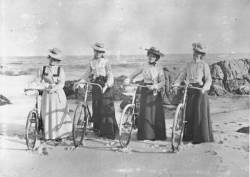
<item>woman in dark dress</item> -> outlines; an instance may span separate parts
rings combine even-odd
[[[110,65],[108,60],[104,58],[104,54],[106,51],[104,47],[104,44],[100,43],[96,43],[93,47],[94,52],[94,56],[90,63],[86,72],[79,82],[76,83],[76,87],[81,82],[87,81],[99,84],[102,86],[102,90],[97,86],[93,86],[92,91],[92,97],[93,123],[94,129],[100,136],[111,139],[115,139],[115,137],[118,132],[118,127],[115,116],[115,112],[113,98],[113,92],[112,87],[114,83],[114,80]]]
[[[201,88],[201,90],[189,89],[187,94],[186,115],[185,113],[187,122],[185,126],[184,132],[183,141],[191,141],[194,143],[210,142],[214,141],[212,130],[212,123],[210,117],[210,110],[208,97],[207,92],[210,88],[212,81],[210,71],[208,64],[203,61],[204,55],[205,57],[206,52],[205,48],[199,43],[193,43],[193,61],[188,63],[185,68],[183,72],[182,71],[175,82],[175,85],[179,85],[184,80],[192,86]]]
[[[164,113],[162,105],[162,100],[161,91],[164,87],[165,81],[163,70],[157,64],[157,62],[163,54],[158,50],[154,47],[149,48],[151,49],[146,49],[147,51],[148,62],[141,67],[141,68],[137,70],[132,74],[125,80],[125,84],[129,84],[137,75],[142,74],[143,76],[143,85],[148,86],[148,88],[142,87],[141,89],[140,104],[140,108],[138,122],[138,140],[166,140],[166,131],[165,124]]]

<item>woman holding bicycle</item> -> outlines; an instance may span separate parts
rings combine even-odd
[[[61,138],[71,135],[72,129],[72,122],[68,114],[68,109],[66,96],[63,89],[65,81],[65,76],[63,68],[59,64],[62,60],[62,54],[60,50],[55,48],[49,50],[48,58],[49,60],[49,65],[43,66],[43,70],[39,72],[40,81],[45,88],[42,94],[41,103],[41,112],[42,120],[44,131],[44,137],[46,140],[50,139],[61,140]]]
[[[194,143],[211,142],[214,140],[212,130],[212,125],[210,117],[210,113],[209,102],[207,92],[210,88],[212,81],[210,71],[208,64],[203,61],[204,56],[206,55],[206,51],[204,47],[199,43],[192,43],[193,51],[193,61],[188,63],[182,73],[180,73],[175,82],[174,85],[180,85],[183,80],[193,87],[198,87],[202,90],[197,90],[189,88],[187,93],[187,97],[186,110],[185,115],[187,123],[185,125],[184,133],[183,137],[183,141],[191,141]]]
[[[139,116],[137,124],[138,128],[138,140],[166,140],[166,133],[164,113],[162,105],[162,100],[161,91],[164,87],[165,83],[165,79],[163,71],[157,64],[157,62],[163,54],[158,50],[154,47],[149,48],[151,49],[147,49],[147,54],[148,62],[141,68],[137,70],[133,73],[125,80],[125,84],[129,84],[134,78],[140,74],[144,75],[143,76],[143,85],[148,87],[141,87],[140,105],[140,109]]]
[[[113,94],[112,87],[114,83],[114,78],[111,69],[111,67],[108,60],[104,58],[104,54],[106,51],[104,47],[104,44],[100,43],[95,43],[93,47],[94,56],[90,63],[86,72],[79,82],[78,81],[75,85],[76,88],[81,82],[91,81],[90,82],[96,83],[102,86],[102,90],[97,86],[94,85],[92,89],[92,97],[93,123],[94,129],[100,136],[111,139],[115,139],[115,137],[118,132],[118,127],[115,116],[115,111],[113,99]]]

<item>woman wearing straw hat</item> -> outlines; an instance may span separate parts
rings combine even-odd
[[[48,58],[49,60],[49,65],[43,67],[42,72],[40,72],[39,77],[41,81],[45,86],[45,91],[43,91],[41,101],[41,113],[43,124],[45,139],[54,139],[59,140],[62,138],[70,135],[72,131],[72,122],[68,114],[67,100],[63,89],[65,81],[65,74],[63,68],[59,64],[62,60],[62,53],[58,48],[54,48],[49,50]]]
[[[162,100],[161,91],[164,87],[165,83],[165,79],[163,71],[157,64],[157,62],[163,54],[158,50],[154,47],[149,48],[151,49],[146,49],[147,51],[148,62],[141,68],[133,73],[125,80],[125,84],[129,84],[134,78],[140,74],[144,75],[143,76],[143,85],[149,86],[148,88],[144,87],[141,88],[140,105],[139,117],[137,122],[138,130],[138,135],[137,133],[138,140],[166,140],[166,131],[165,124],[164,113],[162,105]]]
[[[187,123],[184,130],[184,134],[183,141],[191,141],[194,143],[211,142],[214,140],[212,130],[212,125],[210,117],[210,113],[209,102],[207,92],[210,88],[212,81],[209,67],[207,63],[205,63],[203,59],[206,54],[206,48],[199,43],[192,43],[193,51],[193,61],[188,63],[185,68],[183,72],[181,72],[174,84],[179,86],[184,80],[191,85],[195,87],[198,87],[202,89],[201,91],[193,89],[189,89],[188,92],[186,112],[186,117]]]
[[[98,135],[107,138],[111,139],[115,139],[115,137],[118,132],[118,127],[115,116],[115,111],[113,99],[113,93],[112,89],[114,82],[114,78],[111,70],[111,66],[108,60],[104,58],[104,54],[106,50],[103,43],[95,43],[93,46],[94,56],[90,63],[86,72],[79,82],[78,81],[75,85],[76,88],[80,82],[88,81],[96,83],[102,85],[102,92],[98,86],[93,86],[92,93],[93,127]]]

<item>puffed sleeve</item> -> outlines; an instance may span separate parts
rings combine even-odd
[[[157,85],[157,89],[159,90],[164,88],[165,86],[165,76],[162,68],[159,68],[158,81],[159,82],[155,85]]]
[[[61,66],[60,70],[60,74],[58,78],[57,82],[55,86],[56,88],[61,89],[64,87],[65,83],[65,73],[63,68]]]
[[[185,67],[184,68],[178,75],[174,83],[174,85],[180,85],[182,81],[184,81],[186,79],[187,75],[187,66]]]
[[[107,61],[105,65],[105,68],[107,76],[107,85],[108,87],[112,87],[114,84],[114,76],[113,76],[110,63]]]
[[[212,80],[209,66],[206,62],[204,65],[204,76],[205,82],[203,87],[207,92],[210,88],[212,83]]]
[[[85,82],[85,81],[89,81],[90,80],[91,70],[91,64],[88,64],[87,69],[84,74],[80,77],[80,81]]]

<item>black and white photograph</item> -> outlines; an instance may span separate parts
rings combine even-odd
[[[249,177],[249,136],[250,100],[250,0],[0,0],[0,177]]]

